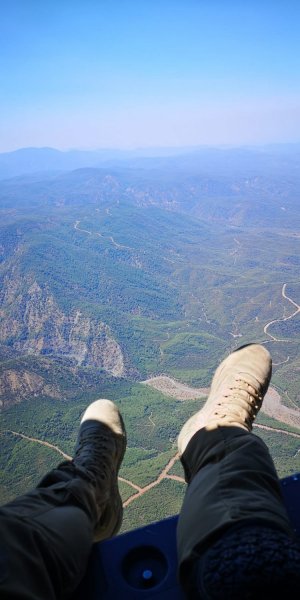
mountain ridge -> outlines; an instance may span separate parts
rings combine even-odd
[[[204,175],[206,171],[212,174],[231,172],[250,173],[254,167],[261,173],[268,171],[274,175],[279,168],[299,169],[300,159],[300,143],[288,144],[283,143],[257,146],[217,147],[206,146],[162,148],[143,148],[130,150],[110,149],[88,150],[60,150],[49,147],[38,148],[32,147],[19,149],[9,152],[0,152],[0,180],[28,174],[34,174],[38,172],[45,175],[47,172],[66,171],[87,167],[116,167],[154,169],[176,169],[195,172],[201,170]]]

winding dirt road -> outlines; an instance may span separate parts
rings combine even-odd
[[[2,430],[1,434],[5,433],[9,433],[13,435],[29,441],[37,443],[51,449],[55,451],[59,454],[66,460],[71,460],[72,457],[71,457],[61,450],[59,447],[52,444],[46,441],[40,440],[36,438],[28,436],[24,434],[10,430]]]
[[[93,235],[95,235],[104,239],[108,239],[114,246],[115,247],[119,249],[124,249],[133,250],[133,248],[117,243],[112,236],[104,236],[102,233],[98,232],[92,232],[88,230],[80,228],[79,226],[80,222],[79,220],[76,220],[74,224],[74,228],[78,231],[80,231],[92,236]]]
[[[297,315],[300,311],[300,306],[292,299],[286,294],[286,289],[287,283],[283,284],[281,294],[282,292],[282,297],[287,300],[296,307],[296,310],[290,315],[286,317],[283,316],[282,318],[275,319],[267,323],[264,327],[264,333],[274,341],[279,342],[289,342],[289,340],[279,339],[277,338],[273,335],[268,332],[269,327],[275,323],[285,322],[286,321],[291,319]]]
[[[164,479],[172,479],[180,482],[185,483],[184,479],[178,476],[172,475],[168,475],[168,473],[180,456],[177,454],[172,458],[171,458],[165,467],[161,472],[157,478],[157,479],[148,484],[139,490],[139,492],[129,497],[123,504],[124,509],[132,502],[140,497],[146,493],[151,489],[156,486]]]
[[[184,484],[185,482],[184,478],[176,475],[170,475],[169,472],[179,458],[178,452],[174,457],[171,458],[155,480],[143,487],[139,486],[130,480],[119,476],[118,480],[132,487],[135,491],[123,504],[124,509],[125,508],[153,488],[160,484],[162,480],[167,479],[173,480]],[[7,430],[0,433],[8,433],[26,440],[43,445],[57,452],[67,460],[71,460],[71,457],[64,452],[57,446],[45,441],[17,432],[11,430]],[[280,433],[286,435],[300,439],[300,434],[286,431],[282,429],[256,424],[254,424],[254,427],[260,429],[272,432]]]
[[[160,483],[164,479],[171,479],[182,483],[186,483],[182,477],[175,475],[169,475],[169,472],[179,457],[178,453],[174,457],[172,457],[156,479],[149,484],[143,487],[139,486],[130,480],[119,476],[118,480],[130,486],[137,492],[128,498],[123,505],[125,507],[145,493]],[[65,453],[57,446],[45,441],[11,430],[3,430],[0,434],[8,433],[26,440],[32,442],[42,445],[55,451],[59,454],[66,460],[70,460],[73,458]]]

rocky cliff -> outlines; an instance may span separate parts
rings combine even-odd
[[[59,399],[61,396],[58,386],[53,385],[49,385],[45,382],[44,378],[37,374],[23,369],[17,369],[9,368],[0,373],[0,408],[10,405],[18,403],[27,398],[39,395],[46,396]]]
[[[64,358],[71,364],[78,366],[89,366],[101,369],[114,376],[120,377],[125,375],[124,357],[120,346],[113,336],[108,326],[103,322],[85,315],[79,310],[73,310],[69,315],[62,311],[47,286],[41,286],[35,281],[24,280],[16,275],[12,278],[7,274],[2,292],[2,309],[0,315],[0,336],[3,344],[8,346],[19,354],[43,355],[55,358]]]

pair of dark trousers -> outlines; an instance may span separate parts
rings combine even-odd
[[[93,541],[93,530],[99,516],[97,512],[93,486],[87,481],[84,471],[70,463],[63,463],[44,477],[36,489],[0,508],[0,599],[52,600],[65,599],[71,597],[85,573]]]
[[[300,546],[295,537],[282,498],[278,477],[267,447],[259,437],[239,427],[220,427],[209,431],[204,428],[198,431],[191,439],[182,457],[182,461],[188,486],[178,523],[177,536],[179,571],[179,577],[188,597],[195,598],[235,598],[226,579],[227,575],[232,578],[232,590],[239,576],[238,570],[246,572],[245,581],[251,564],[247,572],[247,561],[253,563],[253,556],[271,562],[281,543],[289,548],[291,563],[291,570],[300,569]],[[223,573],[220,589],[212,594],[203,585],[204,580],[216,581],[227,560],[227,554],[235,564],[229,564],[229,574]],[[260,597],[247,592],[241,578],[242,592],[238,591],[236,597],[243,598],[253,598]],[[264,569],[263,562],[257,562],[252,574],[256,578],[260,569]],[[263,536],[267,536],[269,545],[266,550],[262,545]],[[229,591],[225,592],[224,587],[227,583]],[[216,589],[216,585],[212,585],[210,589]],[[300,572],[298,582],[300,586]]]
[[[223,549],[239,548],[240,538],[236,541],[231,537],[246,532],[246,539],[258,528],[258,540],[270,531],[284,536],[283,545],[287,543],[300,570],[300,546],[293,543],[293,533],[282,500],[277,475],[268,451],[261,439],[239,428],[223,427],[212,431],[201,430],[193,436],[182,458],[188,486],[178,525],[178,555],[181,581],[189,597],[210,599],[215,596],[204,590],[201,582],[207,571],[212,568],[218,572],[223,559],[218,546],[224,542]],[[67,599],[72,596],[85,572],[92,545],[94,528],[99,518],[94,490],[83,470],[70,463],[63,463],[42,480],[37,488],[0,509],[0,595],[2,599],[47,600]],[[240,565],[233,564],[237,553],[232,552],[233,569],[239,569]],[[216,598],[234,597],[224,595],[222,590]],[[239,600],[248,596],[238,594]]]

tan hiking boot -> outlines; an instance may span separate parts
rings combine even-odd
[[[213,378],[209,396],[203,408],[195,414],[185,423],[178,437],[178,444],[179,454],[182,455],[188,443],[195,433],[202,428],[209,430],[222,426],[233,426],[240,427],[248,431],[252,431],[252,424],[255,417],[260,408],[271,378],[272,368],[271,356],[264,346],[253,344],[249,344],[238,349],[228,356],[217,369]]]
[[[116,405],[110,400],[103,399],[94,401],[86,410],[81,421],[73,463],[83,471],[87,479],[91,482],[95,495],[95,501],[99,515],[99,519],[94,531],[94,541],[100,541],[111,537],[117,533],[122,523],[123,510],[122,503],[118,488],[118,473],[126,448],[126,433],[124,423]]]

